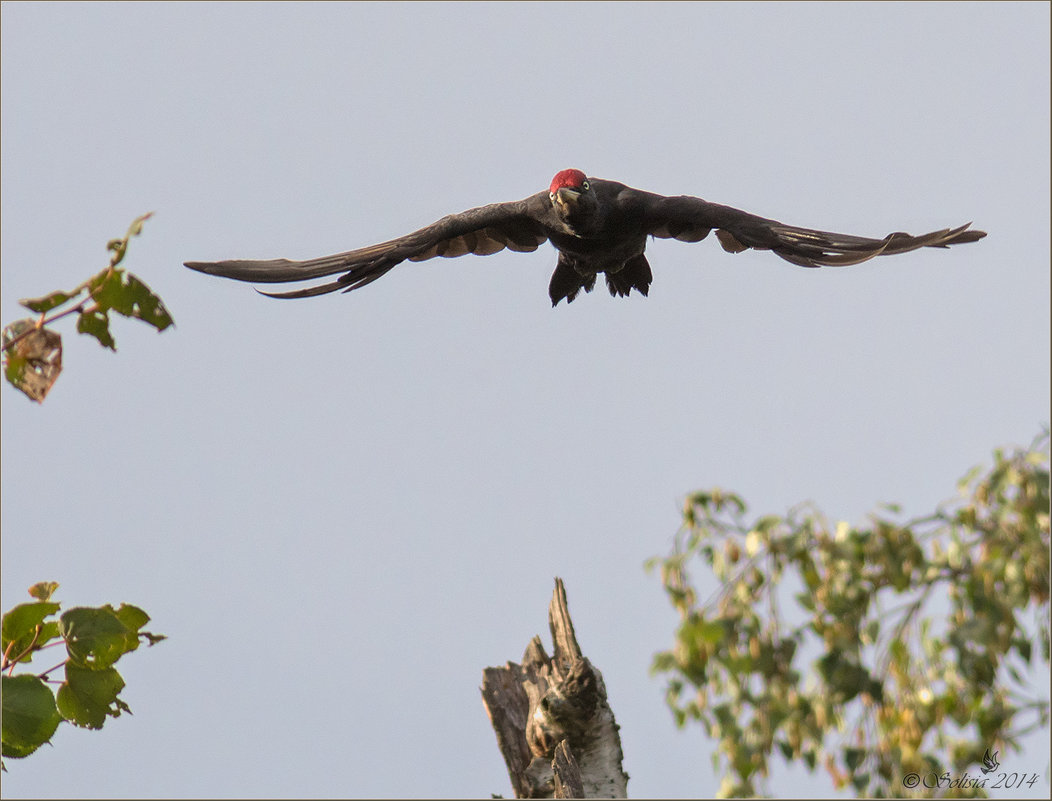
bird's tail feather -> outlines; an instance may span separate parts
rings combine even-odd
[[[649,287],[653,279],[652,271],[646,258],[642,253],[625,263],[621,270],[612,273],[608,271],[605,275],[608,288],[612,296],[618,296],[627,297],[632,289],[637,289],[644,297],[648,295]]]
[[[596,278],[595,274],[581,274],[574,267],[572,263],[560,255],[557,265],[549,285],[549,293],[553,307],[557,305],[559,301],[565,298],[568,303],[572,302],[582,289],[586,292],[591,292],[594,287]]]

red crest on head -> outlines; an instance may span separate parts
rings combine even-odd
[[[549,189],[550,193],[555,193],[558,189],[567,187],[577,189],[579,189],[587,179],[585,175],[582,171],[575,169],[567,169],[559,172],[554,176]]]

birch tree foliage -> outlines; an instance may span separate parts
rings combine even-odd
[[[653,671],[667,678],[667,703],[679,727],[697,722],[716,745],[712,763],[722,775],[721,796],[750,796],[765,792],[772,761],[779,758],[828,773],[835,788],[850,786],[860,795],[889,798],[932,793],[914,777],[975,775],[979,786],[942,787],[950,795],[983,795],[987,767],[1019,751],[1020,738],[1031,729],[1049,726],[1049,701],[1027,681],[1028,667],[1037,659],[1049,664],[1049,438],[1047,429],[1028,449],[994,452],[992,468],[974,468],[958,482],[958,496],[924,517],[902,521],[897,507],[885,506],[862,526],[830,521],[812,505],[798,506],[784,515],[751,516],[742,497],[717,489],[692,494],[685,502],[682,527],[670,556],[650,560],[681,620],[671,648],[654,656]],[[703,598],[691,574],[700,567],[714,574],[717,590]],[[1018,765],[1013,770],[1037,771],[1028,781],[1042,781],[1047,765]]]

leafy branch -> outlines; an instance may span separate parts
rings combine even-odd
[[[107,717],[116,717],[131,710],[119,695],[126,684],[113,666],[124,654],[137,649],[142,641],[152,646],[166,637],[142,630],[150,618],[141,608],[130,605],[72,608],[53,619],[61,605],[50,600],[58,585],[54,582],[41,582],[28,589],[36,601],[17,606],[2,616],[2,633],[2,755],[6,758],[24,758],[50,740],[60,723],[66,721],[82,728],[101,729]],[[68,658],[41,673],[14,674],[16,666],[31,662],[34,653],[65,645]],[[55,693],[47,685],[49,673],[64,667],[65,677]]]
[[[928,789],[904,783],[904,776],[962,772],[981,762],[986,750],[1019,750],[1022,734],[1049,723],[1049,701],[1027,697],[1025,674],[1038,644],[1042,661],[1049,663],[1049,438],[1047,430],[1026,450],[994,453],[994,466],[984,474],[975,468],[958,483],[959,497],[926,516],[903,522],[875,514],[864,527],[830,522],[810,505],[749,521],[744,500],[721,489],[695,493],[685,503],[684,523],[671,556],[651,560],[681,621],[672,649],[654,656],[653,671],[667,675],[667,702],[679,726],[696,719],[719,744],[712,762],[725,770],[720,795],[755,796],[769,773],[772,755],[828,771],[836,787],[852,786],[859,794],[881,797],[912,795]],[[718,582],[718,590],[702,604],[687,570],[696,559],[708,565]],[[791,597],[797,604],[789,627],[779,607]],[[1032,627],[1021,619],[1028,609],[1035,614]]]
[[[60,334],[46,327],[63,318],[74,314],[78,314],[77,331],[92,336],[103,346],[115,351],[117,346],[109,328],[109,312],[145,321],[161,332],[174,323],[162,301],[138,277],[118,267],[125,257],[131,238],[140,234],[149,213],[134,220],[123,238],[110,240],[106,245],[111,255],[109,266],[68,292],[56,291],[39,298],[21,300],[21,305],[40,316],[18,320],[3,329],[2,338],[5,379],[33,400],[41,403],[57,379],[62,367],[62,344]]]

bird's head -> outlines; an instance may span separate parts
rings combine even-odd
[[[557,173],[550,184],[549,197],[552,205],[559,217],[571,224],[588,217],[595,211],[597,204],[596,197],[588,179],[582,171],[575,169],[566,169]]]

